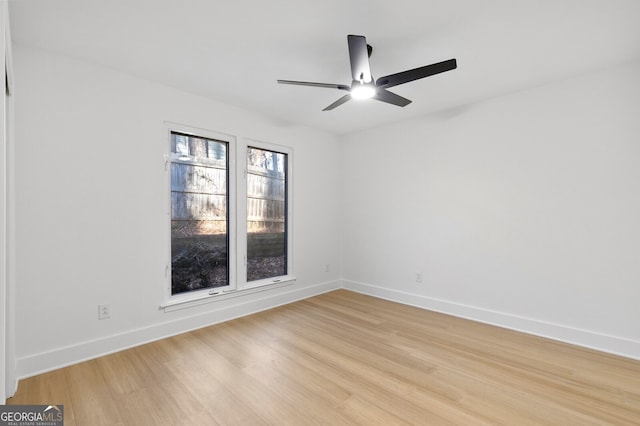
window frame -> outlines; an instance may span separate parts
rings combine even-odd
[[[235,290],[237,281],[236,273],[237,255],[235,238],[237,217],[236,206],[236,158],[237,140],[236,136],[174,123],[166,123],[167,152],[165,156],[165,191],[168,198],[167,202],[166,221],[165,228],[168,236],[166,245],[167,255],[167,262],[165,268],[165,306],[192,301]],[[171,141],[172,133],[178,133],[190,136],[215,140],[227,143],[227,232],[228,282],[226,286],[214,287],[174,294],[172,292],[172,280],[171,267],[172,263],[171,242],[171,222],[172,218],[171,203]]]
[[[297,281],[294,272],[293,217],[293,148],[281,145],[167,121],[165,125],[165,145],[164,166],[165,172],[164,189],[166,200],[165,224],[166,242],[166,261],[164,273],[164,301],[160,306],[165,312],[169,312],[202,304],[289,285]],[[197,137],[222,141],[228,143],[228,175],[227,212],[228,268],[229,282],[227,286],[215,287],[176,294],[172,294],[171,259],[171,133],[177,133]],[[247,155],[249,147],[273,151],[287,155],[285,196],[286,216],[285,224],[286,236],[287,274],[281,276],[247,282],[247,177],[248,173]]]
[[[237,150],[237,164],[243,164],[238,169],[239,176],[237,180],[239,183],[237,193],[238,200],[243,200],[237,205],[238,219],[238,231],[237,248],[242,267],[238,267],[238,289],[252,289],[278,283],[295,281],[293,252],[293,178],[293,151],[291,147],[265,142],[254,139],[245,138],[240,143]],[[285,203],[286,214],[285,225],[286,238],[287,274],[253,281],[247,281],[247,235],[247,180],[248,176],[247,157],[247,151],[249,147],[281,153],[286,155]]]

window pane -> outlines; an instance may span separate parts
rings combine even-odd
[[[193,136],[172,133],[171,154],[171,230],[172,294],[228,285],[228,255],[227,216],[228,148],[227,143]]]
[[[247,281],[252,281],[286,275],[287,271],[287,237],[286,233],[287,209],[287,154],[249,147],[247,156]]]

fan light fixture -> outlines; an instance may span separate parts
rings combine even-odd
[[[336,89],[349,92],[322,110],[327,111],[332,110],[352,99],[363,99],[372,98],[382,102],[402,107],[407,106],[412,101],[387,90],[389,88],[451,70],[457,69],[457,59],[452,59],[417,68],[404,71],[379,78],[374,81],[370,69],[369,58],[374,48],[367,44],[365,36],[357,35],[348,35],[347,38],[352,77],[352,85],[286,80],[277,80],[277,84],[284,84]]]
[[[367,99],[371,98],[376,95],[376,90],[374,86],[370,84],[362,84],[352,87],[350,93],[351,97],[355,99]]]

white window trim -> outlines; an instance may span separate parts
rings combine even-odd
[[[242,139],[239,144],[237,152],[238,152],[237,164],[242,164],[242,167],[238,167],[238,200],[243,200],[237,207],[238,218],[244,218],[238,222],[238,234],[237,248],[239,256],[242,261],[242,267],[238,268],[238,290],[257,288],[282,282],[295,281],[293,252],[293,178],[293,148],[252,139]],[[287,242],[287,275],[247,282],[246,277],[247,249],[247,213],[246,209],[247,187],[247,160],[246,155],[248,147],[258,148],[286,154],[287,158],[287,178],[286,182],[287,204],[287,220],[286,224]]]
[[[213,302],[225,300],[242,295],[246,295],[293,284],[296,280],[294,272],[293,243],[293,148],[252,139],[246,139],[236,136],[168,121],[165,123],[166,153],[164,157],[165,178],[166,210],[166,239],[165,243],[166,253],[164,302],[159,306],[165,313]],[[228,217],[227,228],[229,245],[228,249],[229,269],[229,285],[210,289],[204,289],[175,295],[171,294],[171,200],[170,145],[172,132],[180,133],[228,142]],[[287,154],[287,275],[249,282],[246,281],[247,237],[246,204],[247,190],[247,160],[246,155],[248,146]]]
[[[160,305],[160,308],[164,310],[164,312],[171,312],[179,310],[198,306],[210,303],[223,301],[237,297],[262,292],[291,285],[295,282],[295,278],[257,287],[248,288],[241,290],[232,290],[211,294],[206,294],[202,293],[198,296],[183,300],[170,300]]]
[[[171,198],[170,194],[171,182],[170,168],[171,164],[170,154],[165,154],[165,188],[170,189],[165,191],[167,197],[166,208],[166,241],[165,290],[165,302],[162,306],[167,306],[171,304],[182,303],[200,299],[235,290],[237,281],[236,273],[237,269],[236,228],[237,217],[236,206],[236,163],[234,159],[236,158],[237,140],[235,136],[171,122],[165,122],[165,130],[167,152],[170,153],[171,133],[176,132],[194,136],[223,141],[228,143],[228,197],[227,212],[228,218],[227,222],[228,244],[228,269],[229,281],[228,285],[211,289],[204,289],[181,294],[173,295],[171,291]]]

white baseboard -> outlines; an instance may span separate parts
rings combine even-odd
[[[273,308],[341,288],[341,281],[332,281],[309,286],[292,288],[288,291],[271,292],[265,291],[244,297],[240,296],[219,304],[212,304],[212,309],[204,313],[137,329],[88,341],[17,359],[16,365],[17,377],[21,379],[133,347],[193,330]]]
[[[633,340],[533,319],[452,302],[395,290],[347,280],[343,280],[343,288],[368,295],[400,303],[493,325],[543,337],[597,350],[630,358],[640,360],[640,341]]]
[[[290,303],[341,288],[404,304],[473,320],[598,350],[640,360],[640,342],[632,340],[513,315],[395,290],[347,280],[338,280],[300,288],[294,287],[288,291],[272,292],[267,291],[248,297],[238,297],[214,307],[207,312],[80,343],[16,359],[16,377],[21,379],[168,337]]]

